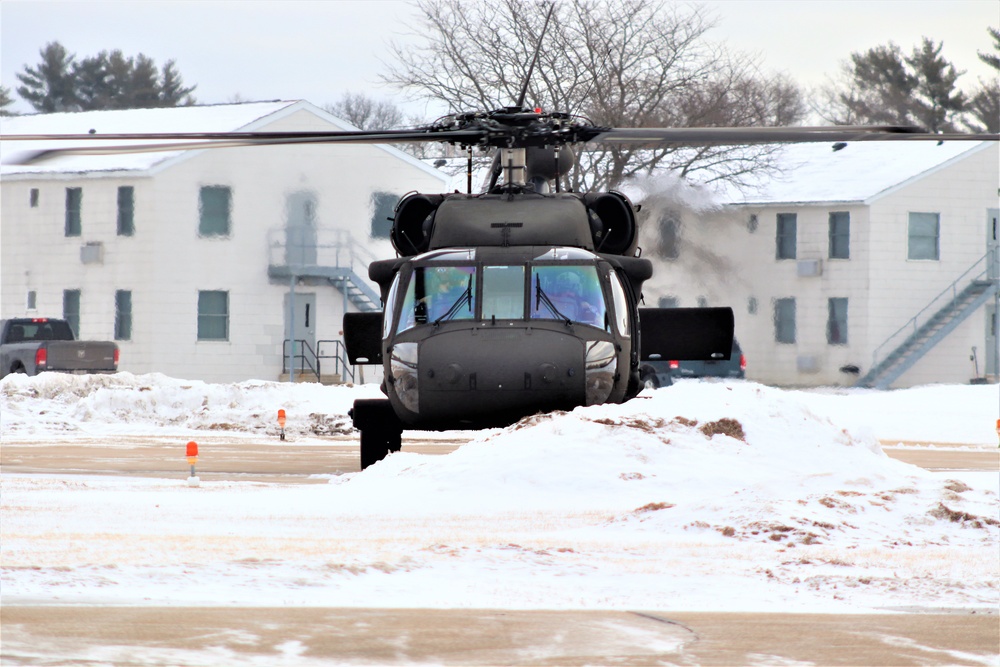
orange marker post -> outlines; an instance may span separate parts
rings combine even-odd
[[[200,482],[199,478],[197,477],[195,468],[198,456],[198,446],[196,442],[192,441],[187,443],[186,452],[187,460],[191,467],[190,476],[187,481],[189,486],[194,487],[199,486]]]
[[[996,424],[996,429],[998,437],[999,440],[1000,438],[1000,419],[997,419]],[[1000,444],[998,444],[998,447],[1000,447]]]
[[[284,409],[278,409],[278,421],[280,429],[280,440],[285,441],[285,435],[286,413]]]

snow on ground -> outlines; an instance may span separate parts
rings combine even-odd
[[[885,392],[845,390],[785,391],[749,382],[685,382],[647,393],[621,406],[598,406],[526,419],[512,427],[468,434],[472,442],[445,456],[418,455],[405,449],[363,472],[332,477],[326,485],[209,481],[192,490],[180,479],[2,473],[2,602],[283,606],[814,611],[846,611],[909,607],[996,607],[1000,602],[1000,473],[934,473],[891,459],[881,449],[877,440],[952,443],[993,451],[998,398],[997,386],[944,386]],[[221,385],[123,373],[111,377],[11,376],[0,382],[0,435],[6,440],[43,443],[101,436],[273,434],[276,409],[287,410],[290,430],[303,436],[293,447],[347,429],[346,411],[355,397],[377,395],[377,387],[326,387],[255,382]]]

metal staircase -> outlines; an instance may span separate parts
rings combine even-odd
[[[343,293],[351,303],[355,305],[360,312],[372,312],[381,310],[381,296],[365,282],[352,270],[348,270],[344,275],[337,277],[329,277],[329,282]]]
[[[857,381],[857,386],[885,389],[920,360],[927,353],[970,316],[994,298],[1000,288],[1000,281],[993,274],[993,266],[988,252],[915,316],[875,349],[869,372]]]
[[[362,278],[358,271],[367,271],[368,264],[376,258],[354,241],[350,234],[342,230],[326,229],[310,229],[308,233],[289,234],[286,229],[274,229],[269,232],[268,244],[269,250],[268,276],[273,280],[287,281],[291,279],[318,280],[325,281],[343,293],[346,299],[362,312],[381,311],[381,299],[379,293]]]

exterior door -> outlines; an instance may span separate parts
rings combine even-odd
[[[993,302],[986,307],[986,349],[984,374],[996,380],[1000,377],[1000,338],[998,338],[998,301],[996,297]],[[994,280],[1000,280],[1000,209],[989,209],[987,223],[987,276]]]
[[[289,267],[315,266],[317,262],[317,244],[316,211],[317,202],[315,193],[303,191],[289,194],[286,199],[286,262]]]
[[[315,368],[316,334],[316,293],[295,293],[293,299],[290,293],[285,293],[285,340],[296,340],[293,354],[296,358],[295,369],[299,370],[302,366],[298,356],[305,354],[307,368],[311,365]],[[306,345],[304,352],[299,341],[304,341]],[[289,350],[285,348],[286,356]]]

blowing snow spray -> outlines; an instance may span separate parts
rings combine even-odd
[[[190,466],[190,475],[187,481],[188,486],[193,487],[200,487],[200,481],[196,474],[195,467],[198,455],[198,446],[196,442],[191,441],[187,443],[186,452],[187,459]]]

